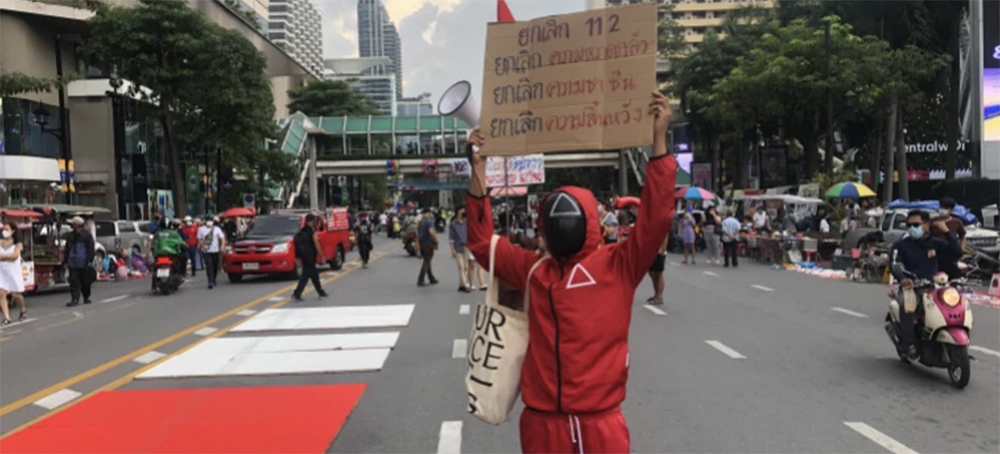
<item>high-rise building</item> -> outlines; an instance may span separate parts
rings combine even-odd
[[[364,57],[362,58],[351,58],[329,59],[324,61],[325,70],[322,77],[326,80],[341,80],[349,84],[352,90],[368,99],[376,108],[379,115],[390,116],[396,115],[397,109],[397,99],[395,90],[397,85],[396,75],[392,74],[370,74],[369,70],[375,67],[388,65],[391,61],[386,57]]]
[[[268,11],[268,37],[285,50],[295,59],[316,74],[323,73],[321,22],[321,12],[314,0],[270,0]]]
[[[252,14],[261,30],[266,32],[268,28],[269,6],[269,0],[237,0],[233,3],[241,10]]]
[[[653,2],[660,4],[673,4],[672,18],[684,29],[684,38],[687,43],[695,48],[703,41],[705,33],[722,25],[724,18],[727,13],[740,8],[751,6],[770,8],[774,6],[774,0],[587,0],[586,6],[588,10],[617,6]]]
[[[390,19],[384,6],[380,0],[358,0],[357,9],[359,44],[359,56],[363,58],[372,57],[389,57],[389,63],[384,65],[378,65],[365,70],[365,75],[395,75],[395,94],[397,98],[402,98],[402,47],[400,38],[396,27]]]

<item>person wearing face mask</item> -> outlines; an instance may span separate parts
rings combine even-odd
[[[940,200],[940,208],[938,212],[938,216],[934,221],[943,221],[947,229],[935,229],[932,233],[936,238],[946,239],[946,233],[950,232],[954,234],[958,240],[963,251],[966,249],[966,232],[963,222],[959,219],[953,216],[952,213],[956,205],[956,201],[949,197],[945,197]],[[955,279],[963,276],[963,274],[957,265],[963,254],[956,255],[950,254],[943,254],[938,257],[939,266],[940,270],[947,273],[950,279]]]
[[[893,275],[903,289],[912,289],[914,285],[913,277],[920,280],[931,280],[939,271],[938,255],[962,255],[961,247],[955,235],[949,231],[943,221],[939,220],[931,224],[929,214],[924,211],[916,210],[908,212],[907,223],[907,234],[892,246],[890,270],[898,262],[911,276],[894,270]],[[908,313],[903,309],[900,313],[900,323],[902,327],[901,342],[905,345],[911,358],[916,359],[917,351],[913,334],[914,313]],[[931,236],[931,226],[945,232],[945,239]],[[900,301],[900,307],[904,307],[903,300],[904,292],[900,291],[896,296]],[[917,312],[921,311],[923,305],[917,304]],[[922,300],[919,294],[917,301]]]
[[[7,294],[17,303],[20,313],[18,321],[24,321],[26,317],[26,312],[23,294],[25,289],[21,266],[21,256],[23,245],[17,235],[17,225],[13,222],[8,222],[0,226],[0,308],[2,308],[3,317],[2,324],[8,326],[11,322],[7,300]]]
[[[370,256],[370,252],[373,247],[372,238],[374,227],[369,214],[364,211],[358,215],[355,227],[355,232],[358,249],[362,260],[363,268],[368,268],[368,264]]]
[[[186,216],[184,219],[184,223],[181,229],[182,234],[186,242],[186,256],[191,265],[191,275],[192,277],[196,276],[196,271],[199,267],[200,264],[198,246],[198,240],[199,226],[195,225],[191,216]]]
[[[220,264],[220,252],[225,249],[226,242],[226,237],[222,230],[217,224],[218,218],[207,219],[205,228],[199,231],[198,241],[205,261],[205,269],[208,281],[208,289],[214,289],[217,284],[217,277]]]
[[[605,245],[595,196],[587,189],[565,185],[548,194],[539,206],[539,227],[548,254],[520,248],[502,236],[496,243],[494,273],[500,279],[528,296],[529,339],[520,382],[521,397],[525,405],[520,421],[521,450],[526,453],[611,452],[630,452],[630,435],[620,406],[625,397],[629,363],[628,335],[636,289],[652,265],[672,223],[677,162],[667,151],[667,130],[672,116],[667,98],[656,91],[649,106],[654,132],[653,152],[646,168],[647,176],[634,229],[625,241]],[[473,168],[466,205],[469,245],[478,262],[489,268],[491,244],[494,232],[486,182],[486,159],[471,146],[483,146],[487,138],[476,128],[470,135],[469,158]]]

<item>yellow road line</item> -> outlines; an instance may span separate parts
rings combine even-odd
[[[126,384],[142,373],[171,358],[181,354],[193,348],[208,339],[222,336],[240,324],[252,318],[247,317],[196,341],[141,368],[103,386],[45,414],[38,417],[0,436],[0,441],[32,425],[91,397],[99,392],[113,390]],[[320,282],[324,285],[330,283],[360,268],[355,266],[352,270],[343,271],[336,275]],[[290,302],[290,297],[285,299],[266,308],[271,309],[282,307]],[[384,252],[380,255],[373,254],[368,263],[370,263],[385,256]],[[256,301],[261,301],[285,290],[274,292]],[[51,393],[45,393],[46,389],[24,399],[27,399],[39,393],[44,393],[42,397]],[[64,386],[54,385],[59,388],[52,391],[53,392],[69,385]],[[306,294],[314,290],[310,288],[302,293]],[[294,289],[294,285],[285,288]],[[244,308],[253,305],[248,303]],[[12,405],[19,403],[19,401],[9,405]],[[219,317],[212,320],[218,321]],[[89,373],[89,371],[81,375]]]
[[[42,398],[59,390],[70,387],[77,383],[86,380],[128,361],[138,356],[175,341],[196,331],[252,307],[280,294],[294,289],[297,284],[292,284],[280,289],[193,326],[141,348],[70,378],[24,397],[0,408],[0,417],[24,407]],[[353,270],[342,271],[335,278],[353,271]],[[57,326],[51,324],[49,328]]]

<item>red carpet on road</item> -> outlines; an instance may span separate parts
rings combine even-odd
[[[0,452],[5,454],[26,453],[324,453],[334,439],[366,388],[366,384],[341,384],[335,385],[113,391],[100,393],[0,441]]]

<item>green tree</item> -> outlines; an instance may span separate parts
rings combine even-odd
[[[288,91],[291,101],[288,107],[291,112],[300,111],[309,116],[341,116],[364,115],[378,115],[375,107],[368,99],[352,90],[348,83],[344,81],[317,81],[302,87],[294,88]]]
[[[0,74],[0,97],[8,97],[23,93],[38,93],[51,91],[63,82],[56,78],[49,78],[32,76],[16,71],[5,71]]]
[[[273,132],[271,121],[273,113],[269,82],[265,76],[265,59],[252,45],[236,32],[222,28],[189,7],[184,0],[141,0],[136,7],[111,6],[99,10],[89,22],[90,36],[81,49],[81,55],[96,65],[116,66],[118,76],[133,83],[128,94],[144,100],[160,122],[164,133],[166,158],[175,190],[176,211],[187,212],[187,201],[179,145],[182,141],[223,148],[227,162],[250,162],[240,157],[256,151]],[[241,164],[239,170],[250,170]]]
[[[359,176],[359,181],[362,193],[372,209],[380,210],[384,208],[388,190],[388,176],[384,173],[379,174]]]
[[[658,39],[658,56],[664,59],[671,60],[679,58],[688,53],[689,48],[684,39],[684,28],[679,25],[673,18],[674,4],[667,4],[659,7],[658,12],[659,18],[657,31]]]

